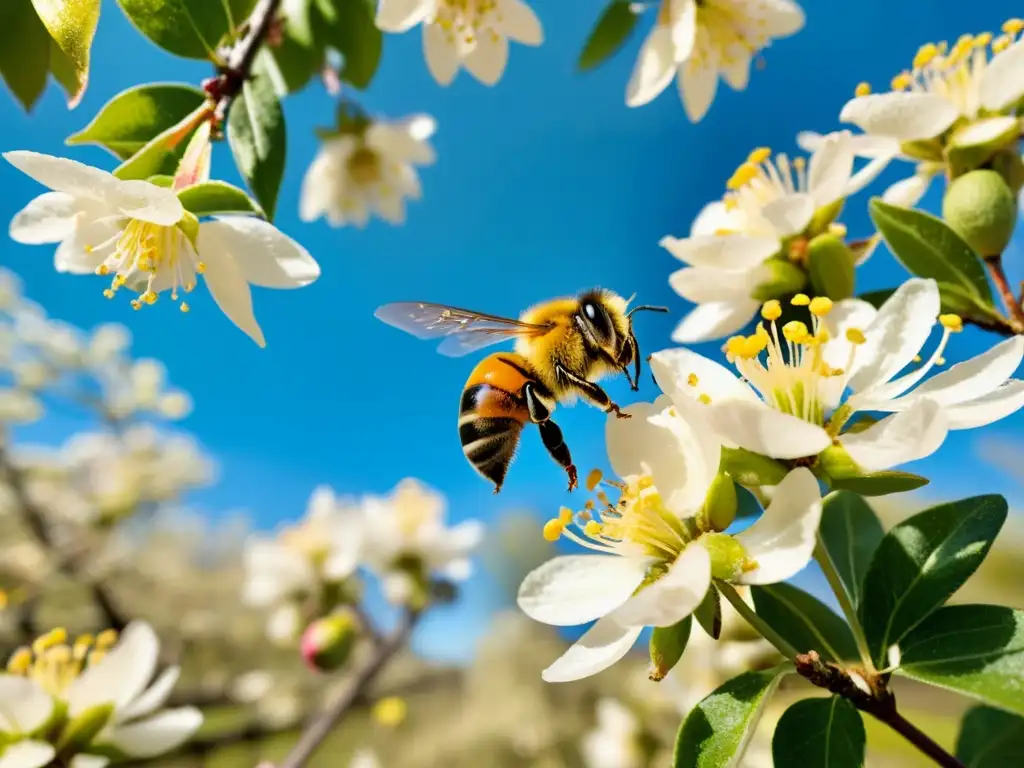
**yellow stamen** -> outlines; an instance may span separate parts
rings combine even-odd
[[[788,341],[796,343],[801,343],[806,340],[809,334],[806,324],[800,321],[789,321],[782,327],[783,335]]]
[[[702,404],[709,405],[712,401],[710,395],[703,393],[699,395],[698,399]]]
[[[822,317],[828,314],[831,310],[833,306],[833,302],[828,297],[816,297],[809,302],[809,309],[812,314],[818,317]]]
[[[771,155],[771,149],[763,146],[752,151],[748,157],[747,162],[756,165],[766,161]]]
[[[56,628],[34,640],[32,647],[33,652],[38,655],[43,653],[48,649],[67,642],[67,631],[63,628]]]
[[[563,506],[559,510],[558,520],[564,525],[569,525],[572,521],[574,514],[570,508]]]
[[[594,490],[601,481],[603,476],[600,469],[595,468],[589,472],[585,484],[588,491],[593,492]]]
[[[780,302],[774,299],[766,302],[762,305],[761,315],[764,320],[773,321],[782,316],[782,310]]]
[[[918,363],[922,362],[922,357],[919,355],[915,355],[913,359],[913,363]]]
[[[951,332],[959,332],[963,330],[963,322],[962,318],[955,314],[941,314],[938,319],[941,325]]]
[[[735,171],[733,175],[727,182],[727,188],[735,190],[741,188],[759,175],[760,171],[757,166],[750,163],[744,163]]]
[[[913,60],[913,67],[918,70],[930,63],[939,53],[937,46],[931,42],[922,46],[918,51]]]
[[[1002,24],[1002,31],[1009,35],[1014,35],[1020,33],[1024,28],[1024,20],[1017,18],[1011,18]]]
[[[806,294],[800,293],[794,296],[791,300],[791,304],[794,306],[808,306],[810,303],[810,298]]]
[[[698,376],[694,373],[690,373],[687,377],[687,382],[688,386],[692,387],[696,387],[699,382]]]
[[[935,362],[936,366],[940,366],[945,365],[946,361],[944,357],[938,357]]]
[[[895,91],[903,91],[908,89],[912,85],[913,81],[911,74],[907,72],[903,72],[893,78],[891,82],[891,88]]]
[[[550,519],[544,525],[542,533],[544,539],[550,542],[558,541],[565,527],[559,519]]]
[[[856,86],[855,91],[855,96],[859,97],[868,96],[871,92],[871,87],[869,83],[865,82],[861,82]]]
[[[102,650],[106,650],[113,646],[118,641],[118,634],[116,630],[112,629],[106,629],[98,634],[96,638],[96,647]]]
[[[397,727],[405,720],[407,712],[407,704],[405,700],[396,696],[392,696],[381,699],[374,705],[372,714],[375,721],[379,724],[386,727]]]
[[[601,534],[603,528],[602,524],[594,520],[589,520],[584,527],[584,533],[588,536],[593,538]]]
[[[993,40],[991,47],[994,54],[1000,53],[1008,48],[1013,43],[1013,38],[1008,35],[1000,35]]]
[[[190,310],[190,306],[184,301],[180,303],[179,307],[180,311],[184,313],[188,313]]]
[[[24,647],[20,647],[10,658],[7,665],[7,670],[11,673],[17,675],[24,675],[30,670],[33,659],[33,654],[30,648]]]

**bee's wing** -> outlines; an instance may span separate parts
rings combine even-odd
[[[376,310],[375,316],[384,322],[422,339],[445,338],[438,348],[439,353],[452,357],[462,356],[490,345],[516,337],[542,335],[551,329],[549,325],[532,324],[513,319],[491,315],[444,305],[419,302],[400,302],[383,305]]]

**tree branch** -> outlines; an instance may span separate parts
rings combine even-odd
[[[796,669],[799,674],[813,684],[845,698],[858,709],[874,717],[894,730],[924,754],[944,768],[965,768],[964,764],[947,752],[926,734],[904,718],[897,710],[895,696],[887,687],[884,675],[862,676],[855,671],[847,670],[833,663],[822,661],[816,650],[803,654],[798,654],[795,659]]]
[[[403,616],[397,628],[382,642],[376,648],[372,656],[355,675],[348,689],[307,727],[297,743],[278,768],[302,768],[337,724],[360,698],[366,688],[382,670],[390,659],[405,645],[420,616],[420,611],[408,610]]]
[[[222,67],[218,76],[205,82],[204,87],[207,92],[216,102],[214,113],[216,124],[221,126],[233,101],[240,92],[245,81],[250,78],[256,57],[274,25],[282,0],[260,0],[245,24],[247,30],[245,34],[231,49],[227,57],[226,65]]]
[[[1014,294],[1003,268],[1001,254],[983,259],[994,284],[1001,297],[1002,301],[1010,319],[1013,332],[1017,334],[1024,334],[1024,309]]]
[[[129,619],[121,612],[109,592],[100,582],[90,579],[83,579],[81,571],[81,553],[70,554],[62,551],[55,541],[43,510],[31,500],[21,470],[13,464],[6,450],[0,449],[0,468],[17,502],[23,520],[37,542],[52,555],[59,572],[79,583],[85,582],[100,612],[104,626],[121,632],[127,625]]]

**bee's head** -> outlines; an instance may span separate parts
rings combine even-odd
[[[638,388],[640,369],[640,357],[638,343],[632,329],[632,313],[641,310],[668,312],[666,307],[639,306],[627,311],[629,301],[610,291],[597,289],[580,295],[577,321],[590,341],[610,364],[623,372],[635,392]],[[632,363],[636,375],[630,378],[629,367]]]

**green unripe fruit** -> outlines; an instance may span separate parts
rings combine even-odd
[[[731,525],[735,518],[738,506],[737,495],[734,482],[728,474],[720,472],[711,484],[706,497],[704,508],[704,516],[707,523],[714,531],[724,531]]]
[[[956,179],[949,186],[943,202],[943,217],[952,229],[956,232],[983,258],[1000,255],[1009,243],[1016,225],[1017,211],[1017,200],[1007,183],[1000,174],[992,170],[975,170]]]
[[[807,283],[806,275],[801,268],[785,260],[774,258],[765,262],[762,267],[766,278],[753,292],[752,298],[760,302],[775,299],[801,291]]]
[[[712,577],[727,581],[735,581],[746,569],[750,562],[745,549],[742,544],[732,536],[724,533],[706,533],[700,539],[700,543],[710,554]]]
[[[807,254],[811,282],[815,296],[822,296],[837,301],[849,298],[853,295],[855,284],[855,256],[843,239],[833,234],[826,233],[817,236],[809,242]]]

